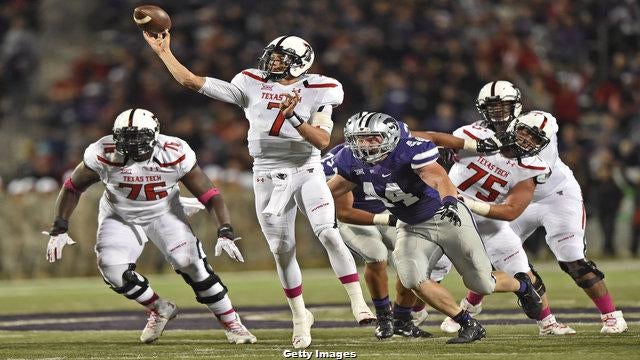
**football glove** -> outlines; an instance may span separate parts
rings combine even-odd
[[[438,163],[445,168],[449,168],[455,164],[458,159],[457,160],[458,154],[457,156],[456,151],[450,148],[438,148],[439,154]]]
[[[218,230],[218,237],[215,249],[214,255],[217,256],[221,255],[223,250],[233,259],[240,262],[244,262],[243,256],[238,248],[234,243],[242,238],[240,237],[235,237],[233,230],[230,224],[223,224]]]
[[[502,146],[502,142],[495,136],[490,137],[485,139],[481,139],[477,140],[476,149],[478,153],[488,153],[495,152],[499,151]]]
[[[448,196],[443,199],[443,206],[435,213],[440,215],[440,220],[447,218],[449,222],[456,226],[461,226],[461,221],[458,210],[457,205],[457,199],[452,196]]]
[[[62,258],[62,250],[65,245],[72,245],[76,243],[70,237],[66,232],[60,233],[56,233],[55,228],[48,232],[44,230],[42,233],[46,235],[50,236],[47,247],[47,251],[46,258],[50,263],[52,263]]]

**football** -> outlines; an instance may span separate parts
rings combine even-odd
[[[145,31],[155,35],[171,28],[171,20],[166,11],[159,7],[154,5],[143,5],[135,8],[133,14],[133,18],[138,27]]]

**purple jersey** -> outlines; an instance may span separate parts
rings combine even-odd
[[[357,185],[352,191],[354,198],[353,207],[359,209],[377,214],[385,211],[385,205],[376,198],[365,194],[361,186]],[[342,143],[329,150],[322,158],[322,163],[327,180],[331,178],[337,171],[334,163],[335,157],[346,145]]]
[[[357,159],[349,148],[344,148],[332,159],[339,175],[361,187],[366,195],[374,196],[384,203],[386,208],[404,222],[411,224],[421,223],[431,218],[442,205],[439,193],[428,185],[416,174],[414,170],[437,161],[439,155],[437,147],[431,141],[409,137],[400,140],[395,149],[383,160],[375,164],[369,164]]]

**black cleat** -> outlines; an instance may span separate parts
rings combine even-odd
[[[394,335],[393,322],[393,317],[391,311],[387,312],[377,313],[377,324],[374,332],[376,337],[380,340],[390,338]]]
[[[482,326],[476,319],[469,317],[461,326],[460,330],[458,332],[458,337],[449,339],[446,343],[449,344],[457,344],[470,343],[481,339],[486,337],[486,330]]]
[[[535,289],[528,275],[524,272],[520,272],[513,275],[516,279],[527,284],[527,289],[524,293],[514,292],[518,298],[518,304],[522,309],[527,316],[531,319],[537,320],[542,309],[542,302],[541,297]]]
[[[423,330],[416,326],[410,318],[405,320],[397,318],[393,320],[393,334],[398,335],[403,337],[414,338],[428,338],[434,335]]]

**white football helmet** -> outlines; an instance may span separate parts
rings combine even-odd
[[[258,64],[259,69],[265,72],[268,79],[279,80],[288,77],[299,77],[308,71],[314,60],[314,52],[310,45],[304,39],[294,36],[280,36],[271,42],[264,50]],[[282,62],[281,66],[275,63],[278,59]]]
[[[113,136],[116,146],[116,151],[125,156],[137,161],[142,161],[148,159],[157,141],[159,133],[159,123],[154,114],[147,110],[138,108],[126,110],[118,115],[113,126]]]
[[[511,121],[518,117],[522,111],[521,94],[519,90],[511,82],[500,80],[488,83],[482,87],[478,95],[476,103],[476,107],[483,117],[487,127],[499,134],[505,131]]]
[[[501,152],[504,156],[512,158],[522,158],[537,155],[549,144],[551,139],[558,132],[558,125],[556,119],[551,114],[540,111],[531,111],[513,120],[509,125],[501,140],[503,144]]]
[[[399,141],[401,133],[398,123],[394,118],[387,114],[375,112],[361,112],[352,116],[348,119],[344,129],[344,134],[346,145],[353,151],[354,155],[360,159],[369,163],[374,163],[383,159],[389,153],[394,150]],[[374,136],[379,137],[379,143],[363,140],[365,138]]]

